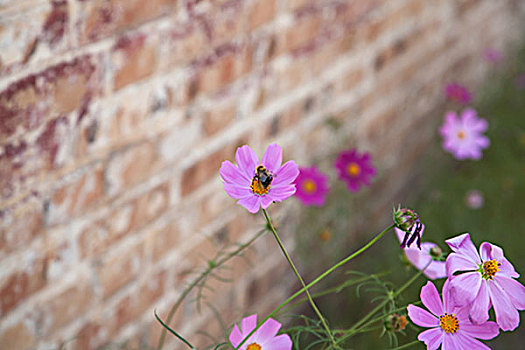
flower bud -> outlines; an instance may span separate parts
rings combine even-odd
[[[437,246],[430,248],[430,256],[434,259],[440,259],[442,255],[442,250]]]
[[[401,209],[399,205],[398,208],[393,210],[393,221],[395,226],[400,229],[406,232],[409,232],[419,219],[418,214],[413,210],[406,208],[402,208]]]

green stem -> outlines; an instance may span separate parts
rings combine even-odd
[[[166,324],[170,324],[175,313],[187,296],[195,287],[209,276],[213,270],[219,267],[224,264],[232,258],[239,255],[242,251],[248,247],[259,237],[266,232],[266,229],[261,230],[248,241],[244,244],[240,245],[237,249],[223,257],[223,258],[217,261],[214,265],[209,267],[204,271],[187,287],[185,289],[181,295],[177,300],[170,310],[166,319]],[[167,330],[163,328],[156,350],[161,350],[164,344],[166,335],[167,335]]]
[[[379,311],[389,302],[393,300],[403,292],[415,281],[422,275],[425,269],[429,266],[432,261],[430,261],[424,268],[417,273],[402,286],[394,292],[390,294],[390,297],[386,299],[370,312],[350,328],[346,334],[338,340],[338,343],[352,336],[361,325],[370,319],[373,315]]]
[[[335,346],[335,340],[330,329],[327,324],[326,321],[312,298],[304,281],[293,262],[276,231],[266,210],[263,208],[263,213],[270,229],[274,236],[280,248],[288,263],[294,272],[297,278],[302,285],[309,302],[315,312],[319,318],[329,337],[332,344]]]
[[[266,321],[277,313],[284,307],[304,292],[307,288],[311,288],[338,268],[345,264],[365,251],[369,248],[390,230],[395,226],[391,225],[378,234],[370,241],[364,246],[359,249],[355,252],[343,259],[320,275],[313,281],[295,293],[277,307],[256,326],[241,342],[235,349],[239,349],[250,336]]]
[[[419,343],[421,342],[418,340],[411,342],[395,348],[389,349],[392,350],[397,350],[406,349],[410,347]]]

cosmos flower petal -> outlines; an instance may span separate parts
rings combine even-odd
[[[447,277],[445,266],[445,262],[436,261],[432,261],[430,264],[424,271],[425,276],[432,280],[439,279]]]
[[[223,161],[220,168],[219,172],[221,177],[225,182],[230,183],[235,183],[241,185],[245,185],[246,183],[251,181],[251,179],[246,177],[245,173],[240,171],[238,168],[229,161]]]
[[[299,174],[298,166],[295,162],[291,160],[283,164],[280,168],[276,170],[274,179],[271,185],[275,187],[281,184],[288,184],[293,182]]]
[[[273,197],[269,196],[271,195],[261,196],[261,205],[263,209],[264,209],[268,208],[270,204],[274,201]]]
[[[257,315],[252,315],[242,319],[241,324],[241,328],[242,332],[245,336],[251,332],[257,325]]]
[[[437,316],[442,315],[444,310],[442,302],[439,294],[435,286],[432,282],[428,281],[426,285],[422,287],[420,295],[421,300],[430,312]]]
[[[253,150],[247,145],[243,145],[237,149],[235,156],[235,160],[241,172],[242,171],[247,179],[251,180],[255,174],[255,170],[258,164],[258,160],[257,156]]]
[[[422,332],[419,334],[417,339],[423,342],[424,342],[427,347],[427,350],[436,350],[441,344],[443,340],[443,330],[440,328],[432,328]]]
[[[356,149],[351,149],[349,150],[345,150],[339,153],[334,165],[337,171],[338,178],[346,183],[347,187],[350,192],[357,192],[363,185],[370,186],[372,177],[376,174],[376,170],[372,163],[371,156],[368,152],[359,153]]]
[[[448,279],[450,282],[451,296],[454,302],[458,306],[463,306],[471,303],[477,295],[479,291],[480,286],[482,282],[482,278],[480,272],[468,272]]]
[[[264,347],[264,350],[268,349],[269,350],[290,350],[292,347],[292,342],[290,337],[286,334],[283,334],[276,337],[271,341],[267,343],[265,343],[266,347]]]
[[[465,233],[445,241],[453,251],[459,254],[469,258],[474,264],[479,265],[481,261],[475,246],[472,242],[468,233]]]
[[[407,306],[407,310],[410,320],[415,324],[422,327],[439,327],[439,319],[426,310],[411,304]]]
[[[258,336],[262,338],[271,338],[275,336],[281,327],[280,323],[270,318],[258,329]]]
[[[456,346],[455,350],[456,349],[462,350],[465,349],[487,350],[491,350],[490,348],[478,340],[471,337],[463,333],[457,333],[459,334],[454,334],[454,343]],[[480,339],[484,339],[486,338],[482,338]],[[492,338],[488,338],[486,339],[490,339]]]
[[[478,265],[471,260],[467,257],[454,253],[450,253],[446,260],[446,266],[447,274],[450,278],[455,272],[462,271],[475,271],[478,269]]]
[[[464,350],[461,346],[457,341],[457,336],[455,333],[454,335],[444,332],[443,333],[442,350]]]
[[[482,281],[477,295],[472,303],[470,307],[470,317],[473,323],[477,324],[481,324],[487,321],[489,317],[488,312],[490,308],[490,297],[488,287],[486,282]]]
[[[238,328],[235,324],[229,336],[230,343],[235,347],[237,347],[243,339],[244,338]]]
[[[475,338],[487,340],[496,337],[499,333],[499,326],[494,322],[490,321],[482,324],[473,324],[469,322],[463,322],[461,325],[462,334],[464,332],[470,336]]]
[[[284,200],[288,198],[293,195],[296,191],[296,190],[295,186],[291,185],[287,185],[289,186],[283,186],[275,188],[271,188],[269,192],[269,194],[271,197],[273,201],[277,201],[279,202]]]
[[[502,330],[507,331],[511,331],[515,329],[519,324],[519,313],[514,306],[511,301],[507,294],[497,283],[489,283],[489,290],[490,296],[494,309],[496,316],[496,321]]]
[[[256,195],[252,196],[251,196],[240,199],[237,203],[245,208],[251,213],[256,213],[259,211],[260,205],[260,197]]]
[[[497,273],[493,278],[493,282],[497,284],[508,296],[515,308],[521,310],[525,310],[525,287],[519,281]]]
[[[224,186],[225,190],[229,196],[235,199],[241,199],[253,195],[252,191],[249,188],[240,186],[236,184],[226,183],[224,183]]]
[[[275,143],[269,145],[266,150],[261,160],[261,164],[265,166],[270,172],[275,173],[282,163],[283,152],[281,146]]]

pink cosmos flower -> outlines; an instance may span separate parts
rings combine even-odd
[[[438,279],[446,277],[445,262],[433,260],[431,255],[433,248],[435,252],[439,248],[436,244],[428,242],[423,242],[421,245],[421,249],[408,247],[403,248],[407,259],[413,266],[419,270],[422,270],[429,264],[423,273],[431,280]],[[400,242],[404,241],[405,232],[395,227],[395,232]],[[424,231],[424,225],[423,225],[419,234],[422,235]]]
[[[441,349],[447,350],[474,349],[478,350],[490,348],[476,339],[491,339],[497,336],[499,332],[498,325],[494,322],[488,322],[478,325],[472,324],[468,317],[468,310],[465,308],[459,308],[452,303],[449,294],[449,280],[447,280],[442,288],[443,303],[434,284],[429,281],[421,290],[420,296],[423,304],[430,312],[424,309],[411,304],[407,308],[408,314],[412,322],[421,327],[431,328],[418,334],[418,340],[424,342],[428,350],[436,350],[441,344]]]
[[[284,200],[293,195],[296,191],[295,184],[293,183],[299,172],[297,164],[293,161],[289,161],[282,165],[282,148],[276,144],[272,144],[267,147],[260,164],[255,152],[249,146],[245,145],[238,148],[235,155],[237,166],[233,165],[230,161],[224,161],[221,166],[220,171],[220,175],[224,183],[224,187],[227,194],[233,198],[238,200],[237,204],[241,205],[246,208],[249,212],[254,213],[258,212],[261,206],[264,210],[273,202],[279,202]]]
[[[486,61],[493,64],[497,64],[501,62],[503,60],[503,56],[501,52],[495,49],[491,48],[487,48],[483,53],[483,55]]]
[[[517,310],[525,310],[525,287],[514,278],[519,277],[512,264],[504,257],[503,250],[499,247],[486,242],[482,243],[478,253],[468,234],[466,233],[445,241],[453,251],[447,258],[446,263],[447,274],[450,280],[451,296],[458,306],[468,306],[471,320],[479,325],[489,319],[488,311],[493,304],[496,317],[496,321],[502,330],[514,330],[519,324],[519,314]],[[465,272],[455,276],[455,272]]]
[[[292,347],[292,342],[289,336],[286,334],[277,335],[278,330],[281,328],[281,324],[270,318],[246,340],[240,348],[240,350],[290,350]],[[230,343],[236,348],[241,342],[252,330],[256,328],[257,322],[257,315],[252,315],[245,318],[241,321],[241,332],[235,324],[229,336]]]
[[[357,192],[362,185],[370,186],[370,181],[376,173],[376,169],[372,165],[370,154],[366,152],[361,154],[355,149],[341,151],[334,163],[338,173],[338,177],[346,183],[350,192]]]
[[[449,83],[445,88],[445,94],[448,99],[459,103],[465,105],[472,101],[472,95],[468,89],[464,86],[456,83]]]
[[[481,191],[477,190],[472,190],[467,192],[465,198],[465,202],[468,208],[476,210],[482,208],[484,203],[484,199],[483,194]]]
[[[450,111],[446,114],[445,121],[440,130],[443,140],[442,146],[444,150],[452,153],[455,158],[459,160],[471,159],[478,160],[482,158],[482,149],[487,148],[490,144],[490,140],[481,133],[486,131],[488,127],[486,119],[478,118],[475,109],[467,108],[461,114],[459,120],[456,112]]]
[[[324,204],[325,198],[328,192],[328,177],[322,173],[314,166],[308,168],[304,167],[299,167],[299,174],[295,180],[295,184],[297,189],[295,196],[306,206],[312,205],[321,206]]]

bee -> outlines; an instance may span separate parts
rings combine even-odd
[[[270,173],[263,165],[259,165],[256,169],[256,173],[253,180],[259,182],[264,189],[267,189],[270,185],[273,180],[273,174]]]

